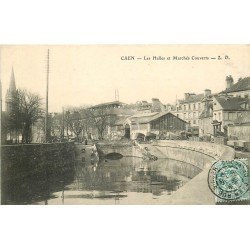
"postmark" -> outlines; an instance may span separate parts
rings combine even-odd
[[[244,200],[249,198],[248,196],[249,184],[248,165],[247,160],[234,159],[236,160],[226,161],[220,160],[215,162],[211,167],[208,174],[208,184],[210,189],[214,194],[217,198],[217,201],[227,201]]]

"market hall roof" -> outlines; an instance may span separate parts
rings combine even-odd
[[[187,122],[181,119],[170,112],[168,111],[164,112],[159,112],[147,113],[139,115],[135,115],[128,118],[132,121],[131,122],[143,124],[144,123],[149,123],[159,118],[168,114],[171,115],[184,122],[187,123]]]
[[[147,123],[153,118],[160,113],[158,112],[149,112],[151,113],[136,114],[128,118],[130,119],[133,124],[133,122],[136,123]]]

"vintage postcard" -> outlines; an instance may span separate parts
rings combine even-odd
[[[0,50],[1,113],[1,205],[19,204],[42,205],[133,205],[137,204],[144,205],[184,205],[249,204],[250,116],[250,45],[71,45],[11,45],[1,45]]]

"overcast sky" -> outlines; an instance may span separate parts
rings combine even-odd
[[[186,92],[202,93],[205,88],[211,89],[213,93],[223,90],[225,86],[225,79],[226,75],[232,75],[236,82],[239,77],[250,76],[250,46],[242,45],[216,45],[189,46],[179,45],[165,46],[161,45],[135,46],[103,45],[96,45],[88,46],[1,46],[1,67],[0,76],[2,84],[3,101],[10,81],[11,67],[14,67],[16,83],[17,88],[23,88],[36,93],[45,99],[46,73],[46,59],[47,49],[50,49],[50,72],[49,95],[49,111],[61,111],[63,106],[77,106],[85,104],[96,104],[115,100],[115,89],[119,89],[120,101],[130,103],[140,100],[145,100],[149,101],[157,96],[163,103],[175,103],[176,97],[181,100]],[[229,55],[230,60],[167,60],[163,61],[145,60],[128,61],[120,59],[123,56],[147,57],[160,56],[168,57],[179,56],[215,57]]]

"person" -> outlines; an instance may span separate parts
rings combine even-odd
[[[85,145],[87,145],[87,139],[85,139]]]

